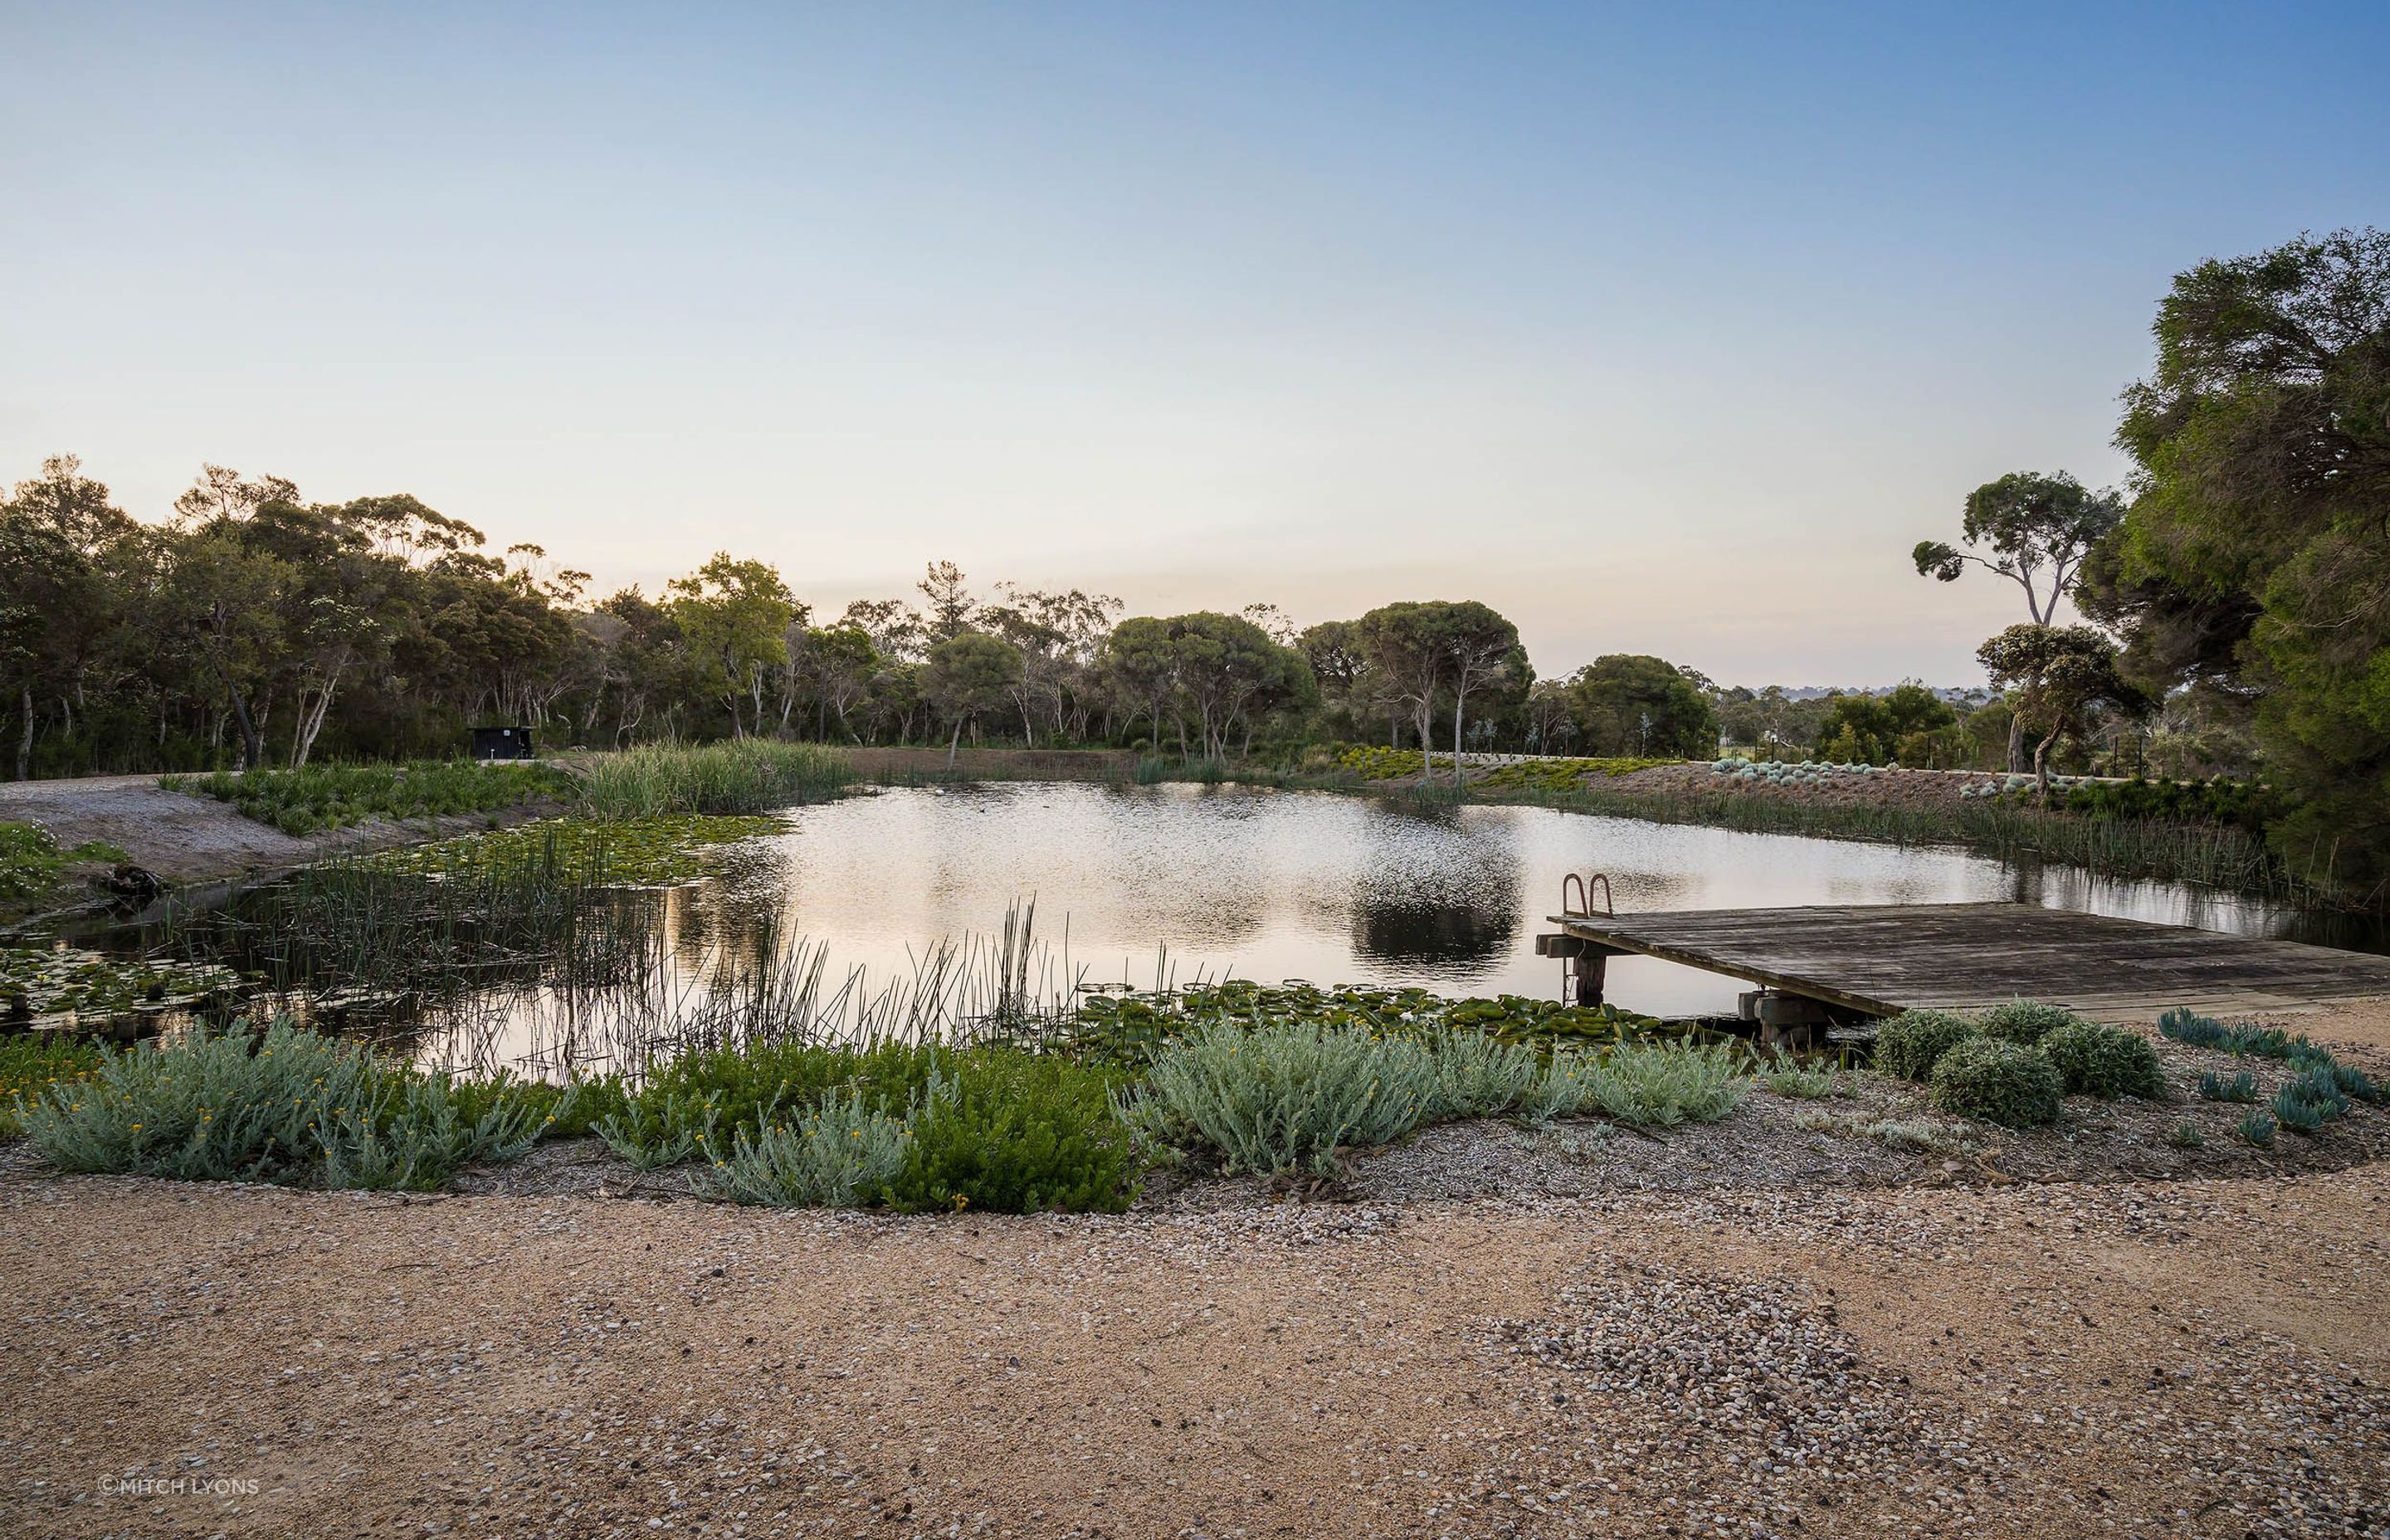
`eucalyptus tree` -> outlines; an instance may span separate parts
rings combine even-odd
[[[2084,735],[2089,712],[2103,706],[2128,717],[2145,714],[2154,703],[2119,674],[2117,647],[2092,627],[2021,624],[2008,628],[1978,648],[1977,657],[1996,685],[2007,690],[2017,719],[2041,734],[2033,750],[2032,764],[2039,795],[2046,801],[2049,790],[2048,753],[2064,734]]]
[[[2127,637],[2126,667],[2152,687],[2191,687],[2247,718],[2276,782],[2300,803],[2270,834],[2278,852],[2358,889],[2390,880],[2390,231],[2366,227],[2303,237],[2253,255],[2204,262],[2177,276],[2156,313],[2156,361],[2150,378],[2127,391],[2115,442],[2137,464],[2136,496],[2115,535],[2094,555],[2086,610]]]
[[[1467,705],[1470,693],[1506,679],[1515,679],[1523,687],[1532,677],[1513,623],[1478,601],[1408,601],[1380,607],[1353,622],[1352,639],[1388,699],[1411,712],[1426,762],[1433,743],[1432,719],[1437,706],[1448,702],[1451,708],[1455,786],[1462,785]],[[1423,764],[1422,779],[1432,779],[1432,764]]]
[[[1022,671],[1020,652],[1007,641],[983,632],[964,631],[932,645],[920,677],[921,689],[929,700],[953,719],[947,768],[954,767],[964,726],[983,712],[999,709],[1008,703]]]
[[[713,691],[729,712],[734,737],[760,729],[766,686],[787,661],[787,628],[806,614],[772,565],[757,559],[737,559],[720,551],[695,572],[674,580],[667,585],[665,602],[695,653],[703,660]],[[741,717],[742,701],[752,715]]]
[[[2121,520],[2124,501],[2115,492],[2090,492],[2067,473],[2012,472],[1979,487],[1967,497],[1962,519],[1963,551],[1943,541],[1920,541],[1910,553],[1917,571],[1944,583],[1955,582],[1971,564],[2015,583],[2023,590],[2033,624],[2052,625],[2060,604],[2078,585],[2087,557]],[[2022,768],[2022,719],[2008,746],[2011,774]],[[1972,554],[1979,545],[1989,556]]]
[[[1659,658],[1647,655],[1604,655],[1578,671],[1568,682],[1571,714],[1581,735],[1580,749],[1595,755],[1673,755],[1704,758],[1716,752],[1719,722],[1714,705],[1679,670]]]

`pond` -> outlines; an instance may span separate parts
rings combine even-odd
[[[943,941],[974,937],[965,961],[983,971],[1008,918],[1034,918],[1030,994],[1067,994],[1073,984],[1183,984],[1225,977],[1422,986],[1444,994],[1558,995],[1559,964],[1534,955],[1568,872],[1607,872],[1620,910],[2010,900],[2212,929],[2364,944],[2296,910],[2174,884],[2103,880],[2067,867],[2019,868],[1968,853],[1739,832],[1513,806],[1423,806],[1403,800],[1225,786],[997,783],[972,787],[886,789],[789,812],[784,828],[730,847],[704,880],[636,898],[622,910],[651,951],[636,1006],[511,973],[469,994],[470,1053],[438,1042],[463,1031],[455,1013],[418,1018],[430,1057],[543,1062],[560,1038],[608,1038],[664,999],[686,999],[730,962],[789,956],[802,942],[826,961],[830,991],[854,968],[881,982],[918,973]],[[1728,1014],[1741,985],[1733,980],[1639,956],[1611,961],[1607,997],[1624,1007],[1654,1015]]]
[[[1554,994],[1560,965],[1535,956],[1534,937],[1558,907],[1566,873],[1607,872],[1620,910],[2008,900],[2245,933],[2303,936],[2314,924],[2296,911],[2175,884],[2104,881],[2070,868],[2023,870],[1960,852],[1740,832],[1504,805],[1430,807],[1330,793],[1175,785],[1136,789],[1036,783],[889,790],[796,811],[790,831],[760,841],[719,880],[738,891],[737,908],[769,907],[842,962],[898,967],[928,939],[992,930],[1010,904],[1034,899],[1038,934],[1092,980],[1151,983],[1159,947],[1177,976],[1416,984],[1452,994]],[[1638,956],[1612,960],[1609,997],[1654,1015],[1731,1011],[1738,984],[1717,976]]]

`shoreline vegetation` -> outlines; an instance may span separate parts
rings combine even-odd
[[[1958,796],[1902,800],[1900,769],[1814,766],[1801,780],[1816,785],[1839,768],[1834,797],[1803,795],[1792,779],[1699,774],[1704,763],[1651,757],[1523,758],[1471,769],[1458,789],[1450,785],[1448,753],[1426,776],[1419,751],[1367,748],[1311,752],[1292,765],[1164,757],[1122,750],[964,749],[951,768],[936,747],[847,748],[753,738],[699,745],[653,744],[611,753],[580,751],[534,764],[420,762],[392,765],[329,764],[161,778],[162,787],[222,801],[249,818],[291,833],[513,810],[605,821],[678,815],[758,815],[837,796],[859,786],[951,785],[981,781],[1050,780],[1130,785],[1189,782],[1395,796],[1420,806],[1492,802],[1761,833],[1966,849],[2009,863],[2066,865],[2106,879],[2179,881],[2319,910],[2376,912],[2390,901],[2390,888],[2358,889],[2297,867],[2257,831],[2205,811],[2226,799],[2204,784],[2116,780],[2088,784],[2047,806],[1986,774]],[[23,907],[67,865],[41,831],[13,824],[32,858],[10,891]],[[91,853],[138,860],[112,849]]]

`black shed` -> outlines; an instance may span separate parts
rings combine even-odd
[[[528,727],[476,727],[472,729],[472,757],[478,761],[527,760],[535,757],[533,730]]]

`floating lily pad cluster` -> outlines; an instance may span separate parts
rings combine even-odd
[[[579,875],[595,884],[644,887],[673,886],[693,881],[714,870],[724,846],[784,830],[786,825],[776,815],[671,815],[610,820],[568,817],[534,821],[479,834],[377,853],[359,863],[375,870],[433,877],[478,875],[559,854]]]
[[[172,962],[142,958],[113,958],[76,948],[0,948],[0,1015],[20,1023],[45,1022],[65,1018],[106,1018],[192,1006],[228,996],[241,981],[233,969],[216,964]]]
[[[1330,1029],[1358,1028],[1384,1035],[1415,1034],[1439,1030],[1474,1031],[1505,1042],[1595,1046],[1688,1036],[1692,1030],[1610,1006],[1580,1007],[1514,995],[1455,1000],[1415,987],[1318,986],[1303,982],[1271,985],[1232,981],[1164,992],[1090,993],[1068,1030],[1074,1048],[1139,1063],[1166,1043],[1215,1024],[1234,1024],[1257,1028],[1296,1024]]]

